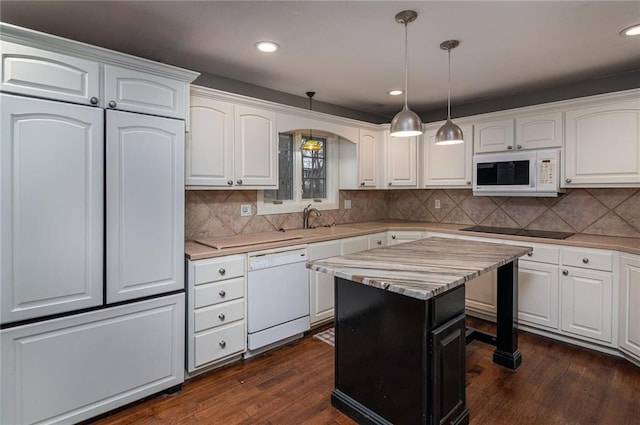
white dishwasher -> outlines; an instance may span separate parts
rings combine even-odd
[[[307,258],[306,247],[295,246],[285,248],[248,253],[247,293],[247,318],[248,336],[246,357],[253,355],[301,336],[303,332],[310,329],[309,310],[309,291],[308,272],[305,266]]]

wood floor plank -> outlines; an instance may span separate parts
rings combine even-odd
[[[625,360],[520,331],[519,343],[523,358],[522,366],[515,372],[492,363],[492,347],[476,341],[467,346],[466,396],[471,425],[597,425],[640,424],[640,368]],[[334,358],[333,347],[315,338],[308,337],[260,356],[227,366],[187,381],[180,392],[172,395],[161,395],[116,412],[95,422],[99,425],[150,424],[278,425],[297,424],[320,425],[354,425],[353,421],[330,405],[330,397],[334,376],[333,366]]]

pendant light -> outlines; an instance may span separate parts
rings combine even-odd
[[[407,101],[408,95],[407,91],[408,85],[408,49],[407,44],[408,34],[407,25],[417,19],[417,12],[412,10],[406,10],[398,13],[395,17],[396,22],[404,24],[405,28],[405,88],[404,93],[405,97],[404,108],[391,120],[390,133],[390,137],[407,137],[419,135],[423,133],[421,121],[417,114],[409,109]]]
[[[462,143],[464,142],[464,137],[462,129],[451,121],[451,50],[457,47],[459,44],[459,40],[448,40],[440,43],[440,48],[448,51],[448,100],[447,121],[437,132],[435,138],[435,144],[440,145],[450,145]]]
[[[317,151],[321,149],[319,143],[313,138],[312,134],[312,130],[310,128],[310,135],[308,139],[301,145],[301,150],[313,151]],[[312,90],[305,93],[309,98],[309,110],[312,111],[312,99],[315,94]]]

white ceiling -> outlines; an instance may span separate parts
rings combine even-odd
[[[307,90],[317,91],[315,100],[350,108],[389,119],[401,108],[402,98],[388,96],[387,91],[404,85],[404,28],[393,19],[397,11],[412,9],[418,12],[418,19],[409,25],[409,106],[419,112],[445,106],[447,89],[447,54],[438,47],[443,40],[459,38],[461,45],[452,52],[453,105],[529,91],[640,69],[640,37],[624,38],[618,35],[621,29],[640,22],[640,1],[431,1],[415,2],[393,1],[126,1],[44,2],[3,0],[0,4],[0,18],[4,21],[127,53],[304,97]],[[254,49],[254,43],[264,39],[279,42],[281,50],[268,56]]]

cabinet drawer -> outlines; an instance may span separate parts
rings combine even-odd
[[[244,297],[244,278],[230,279],[222,282],[206,284],[195,287],[194,308],[199,308],[224,302]]]
[[[533,243],[516,241],[504,241],[505,244],[533,247],[533,251],[519,258],[523,260],[559,265],[560,249],[561,248],[547,245],[542,245]]]
[[[195,336],[195,366],[198,367],[210,362],[227,357],[234,354],[243,352],[245,349],[245,343],[246,339],[245,332],[245,322],[241,321],[222,327],[216,328],[213,330],[200,333]]]
[[[562,261],[563,265],[583,268],[607,271],[612,271],[613,261],[613,254],[610,252],[600,251],[587,249],[567,248],[563,248],[562,255]]]
[[[244,317],[244,299],[240,299],[233,301],[219,304],[199,309],[196,310],[194,316],[194,330],[197,332],[210,328],[216,327],[243,319]]]
[[[368,249],[368,236],[360,236],[358,237],[349,238],[345,239],[342,239],[341,244],[342,248],[341,249],[341,255],[346,255],[364,251]]]
[[[91,98],[94,98],[96,104],[100,102],[100,65],[96,62],[3,41],[0,45],[2,60],[0,68],[2,73],[0,88],[4,91],[69,102],[92,105]]]
[[[311,261],[341,255],[341,243],[339,239],[335,241],[323,242],[315,244],[311,244],[307,246],[308,260]]]
[[[209,282],[213,282],[245,275],[245,255],[239,255],[235,256],[214,259],[202,260],[194,263],[194,284],[197,285]]]

